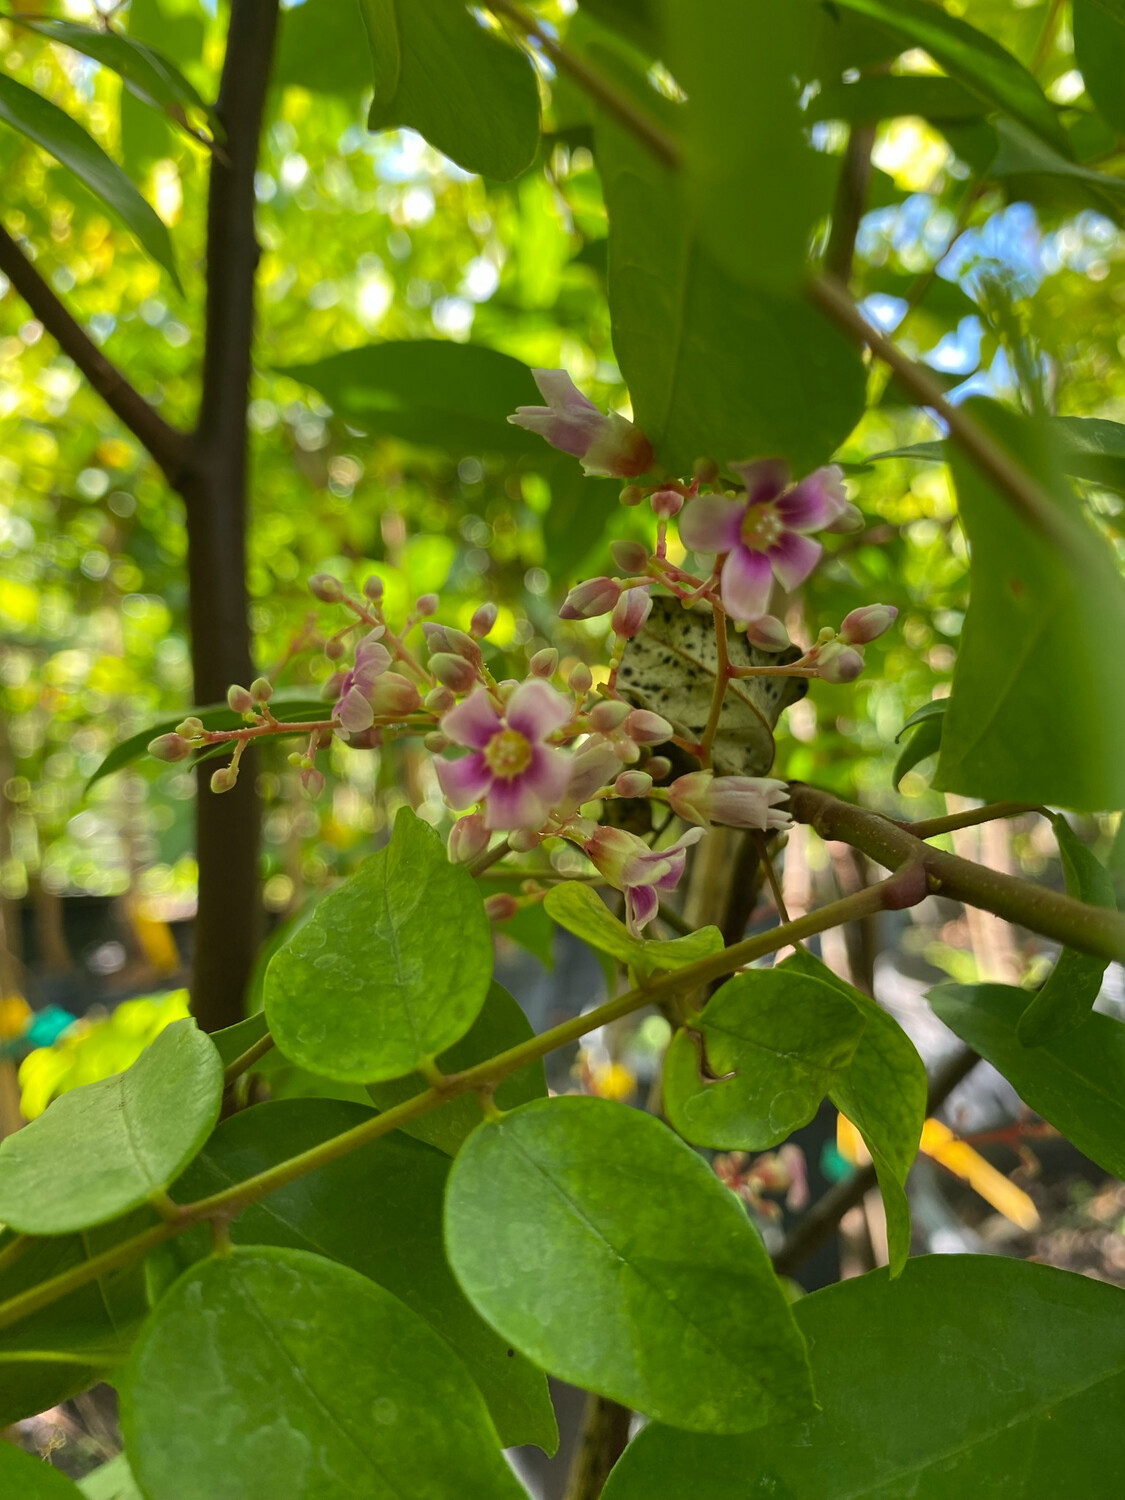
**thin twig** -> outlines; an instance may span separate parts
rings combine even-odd
[[[912,823],[902,822],[898,825],[911,833],[913,837],[925,840],[942,834],[980,825],[992,821],[1012,818],[1033,812],[1038,812],[1049,816],[1045,809],[1037,805],[1015,802],[997,802],[959,813]]]
[[[274,1040],[268,1029],[265,1034],[229,1064],[224,1073],[224,1088],[228,1087],[265,1055],[274,1047]]]

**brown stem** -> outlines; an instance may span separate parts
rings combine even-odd
[[[587,1398],[578,1448],[574,1455],[565,1493],[565,1500],[599,1500],[610,1472],[628,1443],[631,1411],[612,1399],[590,1393]]]
[[[871,154],[877,129],[873,123],[852,126],[842,161],[833,211],[831,230],[824,261],[824,274],[834,278],[846,287],[851,275],[856,239],[866,202],[872,167]]]
[[[0,269],[43,325],[119,419],[145,447],[175,487],[182,481],[187,449],[187,436],[168,423],[139,393],[122,371],[97,347],[40,274],[17,242],[0,226]]]

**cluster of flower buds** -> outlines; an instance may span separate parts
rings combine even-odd
[[[721,1153],[714,1158],[712,1165],[718,1179],[739,1196],[756,1215],[769,1220],[778,1220],[781,1216],[781,1206],[768,1195],[784,1195],[785,1206],[792,1212],[799,1212],[809,1202],[809,1189],[805,1157],[800,1147],[788,1142],[775,1152],[769,1152],[751,1159],[746,1152]]]

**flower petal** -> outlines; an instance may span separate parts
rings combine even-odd
[[[838,465],[830,465],[817,470],[801,481],[777,502],[777,510],[789,528],[801,532],[810,532],[822,529],[840,516],[848,504],[843,484],[843,474]]]
[[[374,719],[374,709],[361,689],[353,683],[338,701],[335,712],[345,730],[349,733],[358,733],[372,726]]]
[[[823,550],[820,544],[796,532],[786,532],[774,547],[770,548],[766,556],[776,576],[786,590],[790,591],[796,588],[809,576],[819,559]]]
[[[462,702],[447,712],[440,722],[441,731],[453,742],[479,750],[484,750],[492,736],[503,728],[501,717],[484,687],[475,690]]]
[[[631,935],[638,938],[643,936],[643,928],[657,915],[659,908],[659,899],[655,889],[649,885],[627,889],[625,894],[626,924]]]
[[[534,761],[523,775],[507,780],[498,777],[493,780],[485,805],[485,819],[487,827],[494,830],[538,829],[547,817],[551,804],[562,792],[554,790],[560,783],[544,776],[544,767]],[[539,753],[545,757],[559,756],[563,761],[561,783],[564,788],[568,773],[562,752],[541,749]]]
[[[505,716],[507,724],[533,742],[542,741],[568,722],[573,711],[570,702],[542,679],[532,678],[520,684],[506,705]],[[448,719],[443,724],[443,731],[449,733],[445,727]]]
[[[686,547],[702,552],[715,553],[727,552],[738,545],[740,538],[740,529],[747,507],[742,501],[715,495],[706,495],[690,502],[683,511],[679,520],[680,539]]]
[[[755,504],[776,500],[790,482],[791,472],[788,462],[780,457],[732,463],[729,467],[742,479],[746,489],[748,503]]]
[[[469,806],[481,800],[487,792],[493,777],[481,753],[475,752],[455,760],[437,758],[434,762],[436,773],[444,796],[451,806],[458,809]]]
[[[731,615],[740,620],[753,619],[767,612],[772,579],[770,561],[766,554],[739,545],[730,552],[723,566],[721,577],[721,595],[725,606]]]
[[[562,369],[532,368],[531,373],[544,400],[558,412],[588,410],[598,413],[598,408],[575,385],[568,372]]]

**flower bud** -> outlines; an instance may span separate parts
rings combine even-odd
[[[613,749],[616,756],[619,761],[626,764],[635,764],[640,758],[640,747],[630,738],[620,738],[613,742]]]
[[[446,652],[439,652],[430,656],[428,665],[430,670],[440,683],[455,692],[463,694],[469,692],[478,681],[478,674],[472,665],[461,656]]]
[[[650,556],[649,549],[640,542],[630,539],[619,539],[611,543],[610,551],[616,565],[626,574],[643,574],[648,566]]]
[[[518,829],[511,832],[508,836],[508,845],[514,853],[528,853],[535,849],[542,841],[544,835],[537,831],[529,829]],[[529,886],[536,887],[536,882],[530,881],[523,884],[525,889]]]
[[[344,591],[340,580],[330,574],[321,572],[313,575],[308,580],[310,590],[317,599],[325,603],[340,603],[344,597]]]
[[[519,907],[517,899],[509,893],[499,893],[487,898],[484,903],[485,915],[493,922],[500,922],[509,920],[517,914]]]
[[[370,602],[378,602],[382,598],[384,591],[384,582],[378,575],[372,574],[363,583],[363,593]]]
[[[254,703],[267,703],[272,698],[274,689],[268,679],[264,677],[258,677],[251,684],[250,693]]]
[[[647,588],[635,587],[624,591],[614,608],[611,617],[611,627],[617,636],[629,640],[639,634],[651,613],[652,601]]]
[[[863,645],[876,639],[887,631],[897,617],[898,611],[896,607],[879,604],[854,609],[844,619],[839,634],[841,640],[849,645]]]
[[[453,627],[427,622],[421,627],[430,653],[449,653],[463,658],[478,669],[482,663],[482,654],[479,646],[471,636]]]
[[[404,716],[412,712],[420,706],[420,696],[415,684],[401,674],[391,671],[380,674],[370,695],[370,700],[374,713],[378,716]]]
[[[654,782],[660,782],[669,775],[672,769],[672,761],[666,756],[651,756],[646,763],[648,772]]]
[[[777,779],[736,776],[716,776],[710,771],[704,770],[677,778],[669,787],[669,803],[676,814],[687,821],[706,826],[714,822],[738,828],[772,831],[788,828],[792,821],[788,814],[778,809],[778,804],[788,799],[787,784]]]
[[[559,660],[558,651],[554,648],[544,648],[534,653],[530,660],[529,667],[532,676],[546,679],[552,677],[557,669]]]
[[[253,709],[254,701],[252,694],[244,688],[236,684],[229,686],[227,694],[227,705],[234,713],[243,714],[248,713]]]
[[[198,717],[189,716],[176,726],[175,733],[189,740],[197,739],[206,733],[203,723]]]
[[[650,502],[654,513],[660,520],[668,520],[677,515],[684,505],[684,497],[680,492],[672,488],[663,488],[653,493],[650,497]]]
[[[153,739],[147,746],[148,753],[158,759],[168,762],[181,761],[190,755],[192,747],[189,741],[177,733],[167,733]]]
[[[473,813],[459,819],[452,827],[447,842],[448,853],[450,861],[455,864],[467,864],[487,849],[491,835],[481,814]]]
[[[215,771],[210,778],[210,788],[212,792],[218,794],[228,791],[234,787],[237,779],[237,771],[231,766],[226,766]]]
[[[694,462],[693,469],[693,476],[700,484],[712,483],[718,478],[720,471],[718,463],[714,459],[701,457]]]
[[[632,710],[632,706],[627,702],[616,700],[601,700],[590,710],[589,719],[592,728],[602,733],[609,733],[619,728]]]
[[[299,777],[303,790],[311,797],[316,797],[323,791],[325,784],[325,776],[313,767],[309,767],[302,770]]]
[[[418,598],[415,605],[415,612],[422,617],[427,617],[435,614],[439,606],[439,596],[435,593],[431,592],[423,595]]]
[[[658,714],[642,709],[634,709],[625,720],[623,727],[626,734],[638,744],[654,744],[668,741],[674,732],[671,723]]]
[[[478,607],[472,617],[470,624],[470,635],[482,639],[488,636],[495,625],[498,617],[498,605],[492,602],[488,602]]]
[[[433,754],[438,754],[448,747],[449,742],[446,736],[438,731],[432,731],[423,737],[423,746]]]
[[[829,532],[839,534],[855,533],[863,530],[867,524],[864,515],[853,503],[845,501],[835,518],[823,529]]]
[[[780,652],[791,644],[787,629],[781,621],[770,615],[762,615],[746,622],[746,638],[753,645],[767,652]]]
[[[453,693],[447,687],[439,686],[431,690],[423,700],[425,708],[436,715],[442,715],[454,706],[455,700]]]
[[[619,495],[620,503],[628,507],[634,507],[642,503],[644,496],[643,490],[637,484],[630,484],[623,487]]]
[[[345,647],[344,640],[334,637],[326,641],[324,648],[325,655],[331,661],[338,661],[345,655]]]
[[[566,620],[592,618],[605,614],[614,608],[622,592],[620,583],[610,578],[601,576],[582,582],[570,591],[559,611],[559,618]]]
[[[646,797],[653,787],[653,777],[644,771],[630,770],[621,773],[614,783],[614,790],[617,796],[625,798],[639,798]]]
[[[861,651],[838,641],[831,641],[817,651],[815,662],[819,676],[827,682],[841,684],[852,682],[862,673],[864,661]]]
[[[579,694],[586,694],[592,686],[592,674],[589,667],[584,664],[580,664],[571,671],[568,681],[568,685],[572,692]]]

